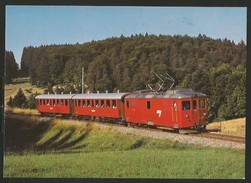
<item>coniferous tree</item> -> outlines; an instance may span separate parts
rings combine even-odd
[[[6,51],[5,54],[5,81],[8,85],[8,83],[12,83],[12,79],[17,77],[17,74],[18,66],[15,60],[15,58],[13,52],[9,51]]]
[[[27,106],[27,100],[21,88],[20,87],[17,93],[14,97],[12,101],[13,101],[13,105],[11,106],[21,108],[26,108]]]

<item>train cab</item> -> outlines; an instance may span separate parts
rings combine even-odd
[[[174,102],[173,111],[175,114],[176,118],[175,118],[177,125],[178,128],[192,128],[197,130],[201,129],[205,129],[205,128],[208,123],[208,100],[204,94],[199,93],[195,93],[190,96],[192,97],[186,97],[182,98],[182,97],[173,100]]]

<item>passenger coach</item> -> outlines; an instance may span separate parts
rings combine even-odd
[[[71,98],[75,95],[71,94],[46,94],[42,95],[39,95],[35,97],[37,104],[37,108],[39,112],[43,115],[54,115],[61,114],[64,116],[71,115],[72,110],[71,105]]]
[[[72,98],[74,105],[74,112],[73,110],[74,115],[79,117],[80,118],[86,118],[90,117],[93,118],[106,119],[121,120],[125,119],[124,112],[124,97],[128,95],[130,93],[97,93],[93,94],[77,94],[72,97]]]

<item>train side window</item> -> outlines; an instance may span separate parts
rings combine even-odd
[[[193,100],[193,109],[196,109],[197,107],[197,101],[195,100]]]
[[[104,100],[101,100],[101,107],[104,107]]]
[[[106,100],[106,107],[108,107],[109,109],[110,105],[110,100]]]
[[[129,101],[126,101],[126,105],[128,109],[130,106],[130,105]]]
[[[174,110],[177,110],[177,106],[176,102],[173,102],[173,106]]]
[[[182,109],[185,110],[190,110],[190,101],[182,101]]]
[[[68,100],[66,98],[65,102],[65,106],[68,106]]]
[[[206,104],[205,106],[205,99],[201,99],[200,102],[200,108],[205,108]]]
[[[147,101],[147,109],[150,109],[151,108],[151,104],[150,101]]]
[[[116,100],[112,100],[112,104],[113,108],[116,108],[117,107],[116,102]]]
[[[86,100],[82,100],[82,104],[84,108],[86,105]]]
[[[90,100],[87,100],[87,106],[90,107]]]
[[[79,98],[78,103],[79,108],[81,105],[81,100]]]
[[[63,106],[63,99],[59,99],[59,105],[62,106]]]
[[[52,105],[52,99],[48,100],[50,101],[50,105]]]
[[[98,107],[99,107],[99,100],[95,100],[95,106]]]
[[[91,100],[92,106],[93,108],[94,106],[94,100]]]

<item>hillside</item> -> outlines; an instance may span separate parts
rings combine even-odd
[[[243,41],[237,44],[227,39],[213,39],[203,35],[199,35],[195,37],[177,35],[173,36],[165,35],[139,35],[115,37],[99,41],[94,41],[82,44],[68,45],[42,45],[38,47],[25,47],[23,51],[21,66],[23,72],[29,75],[31,83],[39,86],[43,86],[47,88],[49,92],[55,91],[58,93],[62,92],[67,93],[72,92],[79,93],[81,90],[81,68],[85,67],[85,76],[84,80],[86,85],[85,91],[97,92],[96,91],[104,92],[107,90],[110,92],[120,90],[121,92],[145,89],[148,82],[158,84],[158,79],[153,77],[155,72],[161,74],[169,73],[175,80],[174,87],[187,87],[199,92],[207,94],[210,99],[210,113],[209,117],[210,121],[231,119],[245,116],[246,110],[245,102],[246,98],[246,46]],[[172,82],[166,79],[165,90],[171,86]]]
[[[32,85],[28,82],[19,82],[21,83],[16,82],[18,83],[6,84],[5,87],[5,98],[4,96],[5,104],[5,111],[10,111],[10,110],[14,112],[20,112],[33,113],[38,113],[37,110],[28,109],[14,108],[11,109],[7,104],[8,101],[11,96],[13,98],[17,93],[20,88],[23,90],[24,94],[26,97],[27,98],[32,94],[38,93],[43,94],[45,89],[41,87],[37,87],[33,85]]]

